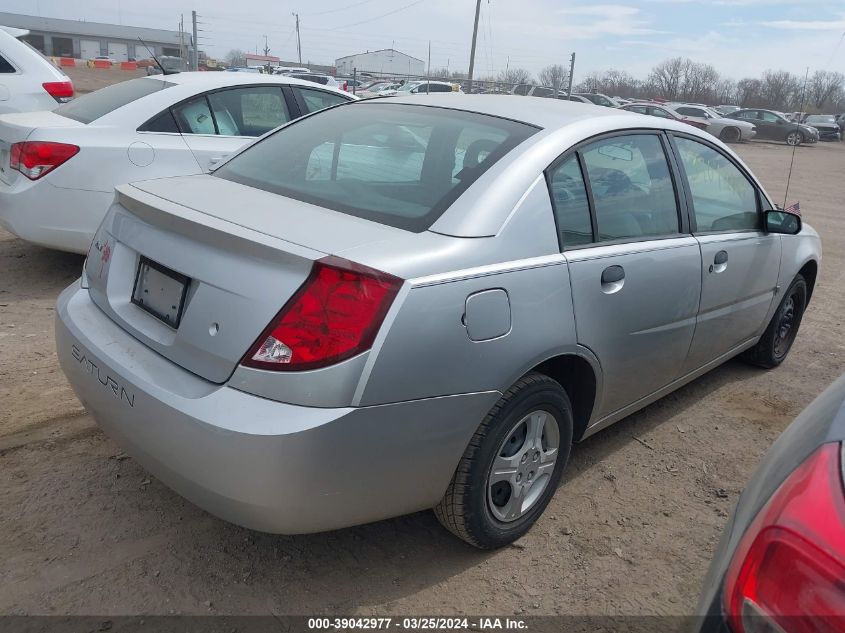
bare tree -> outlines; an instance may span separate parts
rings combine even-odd
[[[841,73],[829,71],[818,70],[810,77],[807,89],[810,99],[817,109],[822,109],[828,100],[835,100],[834,97],[843,90],[843,83],[845,79]]]
[[[738,105],[744,108],[747,107],[758,106],[762,104],[761,91],[761,80],[750,78],[745,78],[737,82],[737,89],[736,94]]]
[[[568,71],[561,65],[557,64],[553,64],[542,69],[539,74],[540,83],[545,86],[551,87],[556,95],[561,91],[568,77]]]
[[[719,75],[715,68],[709,64],[699,63],[686,59],[681,65],[681,81],[679,87],[679,94],[682,99],[689,102],[696,102],[709,101],[712,97],[719,79]]]
[[[680,57],[666,60],[653,68],[649,77],[648,82],[653,88],[659,92],[661,96],[669,100],[676,100],[679,96],[681,83],[685,66],[687,61]]]
[[[246,59],[245,54],[242,50],[238,49],[233,49],[228,52],[224,58],[228,66],[233,67],[242,67],[246,65]]]
[[[787,71],[780,71],[766,70],[763,75],[760,82],[760,96],[762,105],[777,110],[784,110],[789,109],[800,101],[801,84],[799,79]]]
[[[498,82],[510,84],[530,84],[534,82],[529,71],[519,68],[513,68],[500,72],[497,78]]]

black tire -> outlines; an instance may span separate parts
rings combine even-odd
[[[799,146],[805,142],[805,138],[803,133],[799,131],[791,131],[786,135],[785,140],[786,143],[791,146]]]
[[[482,549],[492,549],[504,546],[522,537],[531,527],[545,509],[557,489],[571,450],[573,431],[572,407],[568,395],[559,383],[545,375],[532,372],[523,377],[507,390],[484,419],[472,437],[443,498],[433,511],[442,525],[469,544]],[[490,507],[493,498],[488,496],[488,478],[498,452],[521,419],[539,409],[552,415],[557,424],[559,439],[554,469],[540,494],[519,518],[505,523],[497,519]]]
[[[723,142],[728,143],[738,143],[741,139],[741,134],[738,128],[733,127],[729,127],[722,130],[719,137]]]
[[[764,368],[772,368],[781,364],[787,356],[797,335],[806,306],[807,296],[807,283],[799,273],[791,283],[763,335],[756,345],[743,353],[742,359],[751,364]],[[784,331],[785,322],[788,322],[788,330]]]

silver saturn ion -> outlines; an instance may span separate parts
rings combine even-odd
[[[685,124],[560,100],[487,96],[427,95],[345,104],[301,119],[261,138],[209,174],[147,181],[118,187],[114,202],[92,243],[81,280],[64,291],[58,301],[56,335],[60,363],[81,400],[108,433],[149,471],[193,502],[230,521],[270,533],[305,533],[339,528],[432,508],[446,528],[475,546],[492,549],[518,539],[537,520],[557,488],[574,443],[639,409],[738,354],[763,368],[781,364],[792,345],[816,279],[820,256],[820,238],[799,216],[778,209],[749,170],[723,143]]]

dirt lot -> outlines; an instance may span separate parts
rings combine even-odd
[[[118,66],[114,66],[110,69],[93,69],[82,65],[78,67],[62,67],[62,71],[65,72],[72,81],[77,95],[94,91],[106,86],[128,79],[146,76],[146,69],[139,69],[134,71],[122,70]]]
[[[34,247],[0,231],[0,531],[0,614],[324,614],[455,614],[683,614],[692,611],[709,558],[738,493],[766,449],[790,420],[845,368],[842,319],[845,314],[845,217],[842,210],[845,144],[822,144],[798,149],[790,201],[800,200],[806,218],[823,236],[825,258],[815,294],[791,356],[781,368],[767,373],[733,361],[654,405],[577,446],[563,484],[539,524],[518,544],[493,553],[476,551],[448,535],[428,512],[333,533],[294,537],[269,536],[229,525],[190,505],[147,474],[96,428],[74,397],[57,366],[53,346],[53,304],[60,290],[76,278],[83,259]],[[778,200],[782,200],[790,151],[783,145],[756,143],[737,148]]]

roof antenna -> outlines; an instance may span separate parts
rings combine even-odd
[[[799,136],[800,140],[800,130],[801,118],[804,110],[807,84],[809,72],[809,67],[807,67],[804,83],[803,85],[799,113],[795,123],[796,125],[795,131]],[[796,148],[798,144],[797,142],[792,147],[792,153],[789,171],[787,180],[783,206],[782,208],[786,208],[788,194],[793,168]]]
[[[179,70],[175,70],[169,71],[164,68],[148,45],[138,36],[137,38],[146,49],[156,64],[162,72],[163,75],[179,74]]]

